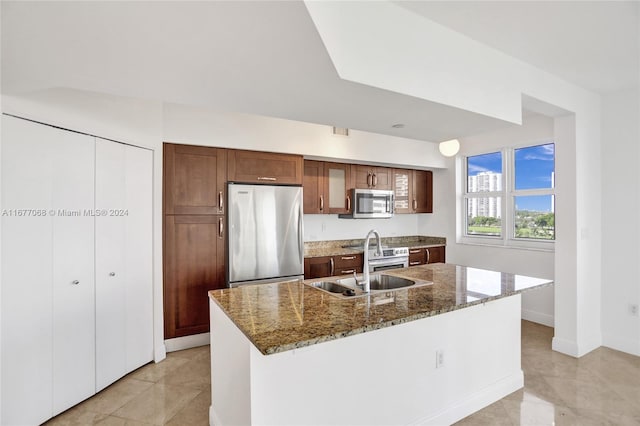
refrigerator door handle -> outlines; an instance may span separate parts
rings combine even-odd
[[[302,227],[303,221],[303,216],[300,212],[298,215],[298,236],[299,252],[299,256],[301,264],[305,263],[304,262],[304,246],[303,231]]]

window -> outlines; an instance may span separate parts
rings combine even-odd
[[[554,185],[555,143],[546,143],[538,145],[515,148],[506,148],[499,151],[465,157],[464,168],[466,188],[463,192],[464,217],[463,222],[463,238],[467,242],[533,247],[549,246],[555,240]]]

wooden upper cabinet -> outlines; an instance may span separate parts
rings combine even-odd
[[[383,167],[375,167],[363,165],[352,165],[351,168],[352,183],[355,188],[364,189],[372,189],[391,190],[393,186],[392,179],[392,170],[394,169]]]
[[[304,160],[303,198],[303,210],[305,214],[317,214],[324,213],[323,208],[324,210],[324,163],[320,161]]]
[[[227,154],[225,149],[206,147],[164,143],[164,214],[168,215],[195,214],[224,214],[224,209]]]
[[[413,197],[412,204],[413,212],[418,213],[433,213],[433,179],[431,171],[415,170],[413,172]]]
[[[349,164],[324,162],[324,213],[337,214],[345,214],[350,213],[352,200],[350,199],[351,177],[351,165]]]
[[[303,158],[299,155],[237,150],[228,150],[227,176],[229,181],[245,183],[290,184],[303,185]]]
[[[394,196],[394,210],[396,214],[413,213],[412,203],[413,199],[413,170],[401,169],[393,169],[392,175]]]
[[[347,164],[326,162],[310,160],[304,160],[304,178],[303,182],[304,192],[304,214],[336,214],[349,213],[351,206],[350,193],[349,195],[351,172],[351,165]]]

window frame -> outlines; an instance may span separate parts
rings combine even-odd
[[[515,190],[515,151],[519,149],[557,143],[551,138],[535,141],[530,141],[499,148],[489,148],[481,150],[465,152],[461,157],[461,163],[458,163],[460,171],[460,184],[459,191],[460,197],[459,220],[458,243],[474,245],[486,245],[534,250],[554,251],[558,228],[554,228],[554,240],[519,238],[515,236],[515,221],[516,217],[515,204],[515,197],[524,196],[551,195],[555,201],[555,181],[551,188],[525,189]],[[502,160],[502,191],[478,192],[468,193],[468,158],[476,156],[501,152]],[[488,197],[501,197],[501,236],[475,235],[467,234],[468,208],[467,200],[475,198],[484,198]],[[556,160],[554,148],[554,165]]]

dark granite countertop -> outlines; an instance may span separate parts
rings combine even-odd
[[[440,314],[516,294],[528,290],[551,285],[554,281],[449,264],[438,263],[391,270],[385,273],[433,284],[349,298],[340,298],[305,284],[319,279],[244,286],[236,288],[210,291],[209,295],[225,312],[261,353],[267,355],[341,338]]]

